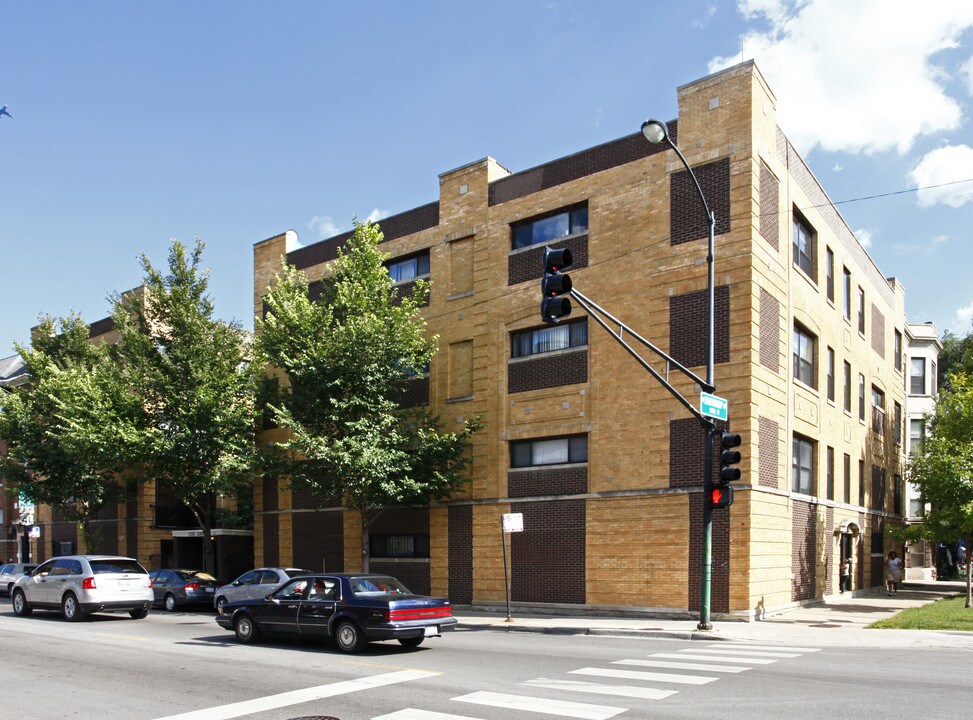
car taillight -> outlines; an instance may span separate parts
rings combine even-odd
[[[200,589],[201,585],[196,582],[191,582],[193,583],[188,583],[184,586],[184,590],[189,591],[195,591]]]
[[[86,590],[91,590],[96,589],[95,577],[87,577],[83,579],[82,588]]]
[[[451,607],[437,607],[435,608],[418,608],[396,609],[383,611],[383,618],[387,621],[398,621],[421,620],[443,618],[451,617]]]

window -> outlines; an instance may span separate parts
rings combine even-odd
[[[793,441],[792,468],[792,488],[793,492],[809,495],[813,493],[814,461],[813,442],[795,434]]]
[[[903,339],[902,333],[895,329],[894,334],[894,369],[901,372],[902,368],[902,361]]]
[[[930,376],[930,384],[931,382],[930,394],[935,394],[938,389],[938,384],[937,363],[931,360],[930,363],[931,367]]]
[[[843,460],[843,501],[850,504],[851,492],[851,460],[850,455],[844,453]]]
[[[369,535],[370,553],[372,558],[430,558],[430,553],[429,533],[403,534],[392,534],[374,533]]]
[[[834,279],[834,262],[835,258],[833,250],[829,247],[826,250],[826,295],[828,300],[833,303],[835,295],[834,292],[835,288]]]
[[[517,358],[587,345],[588,336],[587,331],[587,320],[582,320],[548,327],[517,332],[511,334],[511,357]]]
[[[557,212],[540,218],[516,223],[512,225],[512,248],[517,249],[544,243],[562,237],[588,231],[588,209],[586,204]]]
[[[910,453],[921,452],[925,435],[925,419],[910,419]]]
[[[834,500],[834,473],[835,469],[834,465],[835,459],[835,452],[833,447],[827,447],[826,456],[826,496],[828,500]]]
[[[894,405],[893,432],[895,446],[901,445],[902,431],[902,406],[895,400]]]
[[[835,353],[833,348],[827,347],[827,399],[833,403],[835,399]]]
[[[871,395],[872,397],[872,431],[880,434],[884,432],[886,412],[885,411],[885,394],[879,389],[872,385]]]
[[[865,335],[865,294],[863,289],[859,286],[858,290],[859,294],[858,313],[858,329],[860,334]]]
[[[843,268],[843,310],[844,318],[850,321],[851,317],[851,273],[847,268]]]
[[[921,357],[915,357],[910,359],[910,393],[914,395],[923,395],[926,391],[926,367],[925,358]]]
[[[814,271],[814,244],[815,240],[814,231],[807,222],[795,212],[793,230],[793,247],[794,263],[810,277],[816,279]]]
[[[587,449],[587,435],[538,440],[518,441],[511,443],[511,468],[518,468],[562,464],[586,463],[588,458]]]
[[[859,421],[865,421],[865,379],[863,374],[859,374]]]
[[[859,497],[858,504],[864,507],[865,503],[865,460],[859,460],[858,465],[859,493]]]
[[[845,360],[843,364],[844,368],[843,397],[843,408],[845,412],[850,413],[851,411],[851,378],[852,372],[850,363]]]
[[[815,338],[805,329],[797,324],[794,329],[793,344],[794,378],[811,387],[816,387],[814,359],[815,353]]]
[[[410,281],[430,274],[430,260],[428,250],[424,253],[401,260],[390,262],[387,267],[390,276],[395,283]]]

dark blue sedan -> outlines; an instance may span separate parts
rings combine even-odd
[[[294,576],[264,598],[227,603],[215,619],[221,627],[234,632],[241,643],[253,643],[266,635],[333,639],[340,650],[350,653],[361,650],[368,642],[394,639],[406,647],[418,647],[424,639],[452,629],[456,623],[449,600],[413,594],[394,577],[375,574],[315,574]]]

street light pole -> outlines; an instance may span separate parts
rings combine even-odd
[[[642,124],[641,131],[646,140],[653,144],[664,142],[676,153],[689,175],[697,192],[707,217],[708,229],[707,264],[708,268],[707,287],[707,347],[706,380],[709,385],[714,387],[714,330],[715,282],[714,257],[716,216],[710,209],[697,177],[684,156],[671,138],[666,124],[662,121],[650,119]],[[711,630],[710,613],[712,570],[712,508],[708,497],[713,475],[713,444],[715,433],[715,426],[711,420],[703,424],[704,433],[703,532],[701,552],[700,616],[697,628],[703,630]]]

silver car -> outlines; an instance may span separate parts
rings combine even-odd
[[[147,572],[134,558],[102,555],[73,555],[53,558],[37,566],[32,573],[17,580],[12,591],[12,604],[15,615],[22,617],[28,616],[36,609],[59,610],[67,621],[79,621],[91,613],[105,611],[127,611],[135,620],[146,617],[154,599],[151,581]]]
[[[10,563],[0,566],[0,594],[5,594],[9,596],[16,581],[20,577],[31,572],[37,566],[36,564],[14,563]]]
[[[274,568],[267,567],[254,569],[245,573],[230,583],[223,585],[217,589],[214,598],[214,607],[221,613],[224,605],[228,602],[261,598],[266,596],[291,577],[297,575],[312,574],[312,571],[296,568]]]

